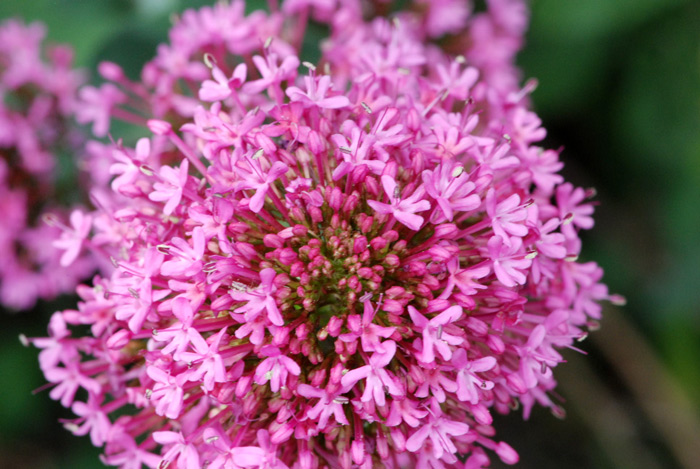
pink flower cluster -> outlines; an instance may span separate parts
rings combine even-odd
[[[0,226],[0,304],[15,309],[31,308],[38,298],[48,299],[73,290],[78,282],[90,275],[93,266],[85,257],[73,262],[78,255],[79,251],[68,251],[63,255],[53,247],[50,240],[61,236],[59,217],[50,212],[65,212],[57,201],[56,173],[68,173],[68,167],[59,168],[60,155],[70,164],[70,156],[79,148],[80,138],[71,122],[75,107],[76,90],[84,79],[72,67],[72,50],[64,46],[56,46],[47,49],[47,61],[42,56],[42,44],[46,30],[38,23],[26,25],[16,20],[8,20],[0,24],[0,211],[2,215]],[[75,230],[81,228],[65,226],[67,235],[80,236]],[[65,206],[76,200],[75,194],[66,194]],[[80,216],[76,214],[70,220],[75,224]],[[46,217],[50,224],[41,221]],[[69,269],[62,266],[72,264]]]
[[[103,463],[120,467],[235,468],[480,468],[489,465],[488,450],[510,465],[519,457],[507,443],[496,441],[491,412],[506,413],[522,404],[526,418],[535,403],[563,413],[553,398],[553,369],[563,360],[560,350],[572,346],[600,316],[599,300],[610,299],[596,263],[576,261],[581,249],[579,230],[593,227],[591,194],[563,181],[558,153],[538,146],[546,133],[526,101],[533,84],[521,88],[513,60],[527,23],[527,10],[520,0],[489,0],[486,12],[474,13],[460,0],[416,1],[412,9],[383,16],[387,3],[352,0],[287,0],[278,11],[245,14],[242,0],[185,13],[138,83],[128,81],[114,63],[100,69],[112,82],[83,93],[83,111],[99,136],[107,132],[111,116],[146,123],[152,134],[132,147],[120,142],[100,147],[101,161],[110,161],[111,191],[95,192],[98,209],[81,217],[90,224],[89,247],[112,259],[113,272],[77,289],[82,299],[76,309],[54,313],[47,338],[30,339],[40,350],[40,366],[53,387],[49,395],[77,414],[65,427],[104,448]],[[301,62],[299,49],[308,21],[325,22],[330,30],[318,64]],[[450,55],[434,39],[458,41],[459,54]],[[75,326],[89,326],[88,335],[75,335]],[[70,254],[81,248],[78,241],[65,244]]]

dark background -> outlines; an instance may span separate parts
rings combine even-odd
[[[583,260],[596,260],[606,271],[605,280],[612,292],[624,295],[629,302],[622,308],[608,307],[600,329],[581,345],[587,356],[570,351],[564,355],[569,362],[556,368],[568,418],[561,420],[538,408],[527,423],[517,414],[497,418],[498,435],[521,452],[521,468],[649,468],[700,467],[700,273],[700,6],[700,2],[688,0],[535,0],[527,45],[519,60],[525,78],[536,77],[540,83],[532,98],[548,132],[547,147],[563,147],[564,177],[578,185],[597,188],[596,228],[585,235]],[[45,383],[37,367],[36,350],[21,347],[18,335],[44,336],[50,313],[75,303],[74,298],[63,298],[57,303],[42,303],[29,313],[0,312],[0,468],[99,468],[98,450],[90,446],[89,437],[78,438],[65,431],[57,420],[71,415],[48,397],[47,391],[31,394]],[[156,44],[165,41],[171,13],[206,2],[177,0],[1,0],[0,19],[15,17],[46,22],[50,41],[68,43],[75,47],[77,64],[94,74],[97,62],[107,59],[120,63],[135,78],[143,63],[154,55]]]

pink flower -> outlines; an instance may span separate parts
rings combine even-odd
[[[81,89],[80,94],[81,105],[77,109],[76,118],[79,123],[84,124],[92,122],[92,130],[95,135],[99,137],[105,137],[109,130],[112,110],[119,105],[126,101],[126,95],[111,83],[105,83],[99,88],[88,86]]]
[[[369,301],[365,301],[363,316],[355,315],[348,316],[348,327],[351,332],[339,335],[339,339],[345,342],[351,342],[361,338],[362,349],[366,352],[377,351],[384,354],[387,351],[379,338],[387,339],[392,336],[396,329],[395,327],[382,327],[372,322],[376,312]]]
[[[513,238],[512,244],[509,246],[505,244],[500,236],[494,236],[488,240],[488,249],[489,255],[493,261],[493,269],[499,281],[508,287],[512,287],[516,285],[523,285],[526,281],[526,276],[524,272],[532,263],[531,259],[527,258],[521,249],[522,243],[519,238]]]
[[[434,211],[430,221],[435,224],[445,220],[452,221],[456,211],[467,213],[481,206],[481,201],[478,195],[473,193],[476,185],[470,181],[462,166],[460,166],[446,162],[437,167],[435,171],[427,170],[423,172],[422,177],[426,192],[436,201],[438,210]]]
[[[230,79],[226,77],[224,73],[216,65],[212,69],[212,75],[215,80],[205,80],[202,85],[199,91],[199,98],[203,101],[208,101],[210,102],[223,100],[231,96],[233,90],[240,88],[245,81],[247,72],[246,64],[239,64],[235,69]]]
[[[83,243],[87,237],[92,227],[92,216],[86,215],[80,210],[74,210],[70,216],[70,221],[73,229],[63,231],[60,239],[53,241],[53,247],[66,250],[61,257],[60,264],[65,267],[68,266],[76,260],[80,253]]]
[[[281,100],[281,94],[280,83],[284,81],[290,81],[294,79],[296,75],[296,71],[299,65],[299,61],[297,57],[292,55],[284,58],[281,64],[278,64],[278,56],[274,53],[270,53],[264,58],[256,55],[252,59],[262,78],[246,83],[243,88],[244,93],[254,94],[266,89],[270,89],[276,100]]]
[[[260,276],[261,284],[257,289],[249,291],[231,291],[231,297],[237,301],[247,301],[246,305],[238,307],[235,311],[237,313],[244,313],[247,321],[253,321],[264,309],[267,313],[267,317],[272,324],[279,326],[283,325],[284,321],[277,306],[275,298],[271,295],[277,290],[273,284],[276,274],[274,269],[268,268],[260,272]]]
[[[438,406],[434,402],[431,408],[431,414],[430,423],[424,425],[412,434],[406,441],[406,449],[412,452],[416,452],[422,449],[424,443],[428,438],[432,445],[432,452],[435,458],[440,459],[446,451],[451,454],[457,453],[457,449],[448,435],[459,436],[464,435],[469,430],[469,426],[465,423],[450,420],[443,416]]]
[[[202,338],[200,334],[194,331],[189,337],[191,345],[194,349],[194,352],[184,352],[180,354],[181,360],[187,362],[189,367],[197,367],[186,374],[188,381],[201,381],[205,390],[211,392],[214,388],[214,383],[226,382],[226,370],[222,357],[219,353],[219,346],[224,334],[226,333],[226,329],[222,329],[217,335],[213,336],[209,344]]]
[[[184,391],[182,385],[181,380],[154,366],[151,366],[146,369],[147,375],[155,382],[148,398],[154,404],[156,413],[171,419],[177,419],[182,411]]]
[[[281,162],[275,162],[266,174],[262,168],[259,161],[249,156],[246,160],[247,169],[243,169],[244,179],[237,184],[237,188],[240,190],[255,189],[255,194],[249,199],[249,207],[255,213],[259,212],[263,207],[266,195],[270,189],[272,184],[289,170],[288,166]]]
[[[520,204],[520,198],[517,194],[513,194],[504,200],[497,203],[494,189],[490,189],[486,197],[486,206],[487,212],[490,217],[494,232],[497,235],[507,244],[510,244],[512,237],[522,237],[527,235],[528,231],[527,227],[522,223],[527,217],[527,209]]]
[[[300,384],[297,388],[297,392],[302,396],[310,399],[319,397],[319,401],[306,414],[308,418],[317,421],[319,429],[326,429],[330,417],[333,417],[337,424],[344,425],[349,425],[349,423],[343,409],[343,404],[347,400],[338,396],[330,396],[327,391],[315,388],[306,384]]]
[[[202,227],[195,227],[192,231],[192,246],[184,239],[175,237],[172,241],[172,246],[168,249],[168,253],[173,257],[169,260],[164,262],[160,268],[163,275],[181,277],[179,276],[189,277],[201,271],[205,245],[205,237]]]
[[[385,403],[385,389],[393,396],[401,396],[405,395],[405,391],[397,384],[396,379],[385,368],[394,356],[396,349],[396,343],[392,341],[388,341],[384,343],[385,353],[375,352],[370,359],[369,364],[352,370],[345,374],[340,382],[344,388],[351,388],[360,380],[365,380],[365,389],[361,399],[362,402],[368,402],[372,401],[382,407]]]
[[[163,456],[162,461],[167,463],[176,462],[177,469],[197,469],[201,467],[198,453],[194,445],[186,441],[181,432],[165,431],[158,431],[153,433],[153,439],[158,443],[163,445],[168,449]]]
[[[422,333],[422,352],[419,356],[420,360],[426,363],[432,363],[435,359],[435,349],[439,353],[443,360],[450,360],[452,356],[452,350],[449,345],[460,345],[464,339],[445,332],[445,328],[459,319],[462,315],[462,308],[458,306],[452,306],[433,318],[429,320],[416,310],[413,306],[409,306],[408,309],[410,317],[414,324]]]
[[[166,215],[171,215],[182,199],[183,191],[187,182],[189,166],[189,162],[186,158],[181,164],[179,170],[174,169],[169,166],[164,166],[160,168],[159,174],[164,182],[157,182],[153,184],[154,191],[149,194],[150,199],[157,202],[168,201],[162,211]]]
[[[587,196],[586,192],[581,188],[575,188],[571,183],[564,183],[557,187],[556,192],[556,197],[560,218],[565,221],[564,226],[567,226],[565,234],[569,237],[573,236],[571,224],[582,229],[592,229],[594,222],[591,216],[595,210],[591,203],[583,203]]]
[[[256,384],[263,385],[269,381],[272,392],[275,393],[279,391],[281,387],[286,385],[289,374],[297,376],[302,372],[297,363],[288,357],[284,356],[278,348],[267,346],[262,349],[261,353],[269,358],[264,359],[256,368],[254,380]]]
[[[384,174],[381,178],[382,185],[390,203],[387,204],[372,200],[368,200],[368,204],[379,213],[391,214],[401,223],[413,230],[418,231],[421,227],[424,221],[423,217],[415,214],[430,209],[430,203],[426,200],[421,200],[425,192],[422,186],[415,190],[411,196],[405,199],[401,199],[397,184],[393,177]]]
[[[101,446],[107,441],[108,435],[111,427],[111,423],[107,415],[96,398],[88,399],[88,403],[80,402],[73,402],[72,411],[84,422],[79,426],[71,424],[73,434],[79,436],[86,435],[89,431],[91,441],[94,446]]]
[[[120,176],[112,180],[111,186],[115,191],[132,190],[133,184],[136,181],[141,170],[141,164],[147,160],[151,152],[150,140],[146,138],[142,138],[137,142],[133,157],[120,150],[113,152],[114,158],[118,162],[112,164],[109,169],[109,173],[115,175],[115,174]]]
[[[365,166],[371,171],[376,174],[381,174],[381,172],[387,164],[383,161],[370,158],[370,148],[377,139],[362,132],[362,130],[353,126],[350,132],[351,138],[350,142],[344,135],[338,134],[332,136],[332,141],[338,148],[337,153],[342,159],[333,172],[333,180],[337,180],[345,176],[356,168]]]
[[[349,106],[350,102],[347,97],[338,95],[332,96],[326,96],[329,92],[331,85],[331,76],[324,75],[319,77],[309,76],[304,77],[304,81],[306,86],[306,93],[297,87],[291,86],[286,89],[286,93],[292,101],[301,101],[306,106],[316,106],[320,108],[331,109],[337,109]]]
[[[466,353],[463,349],[458,349],[453,356],[452,362],[458,371],[457,378],[457,397],[463,401],[468,401],[473,404],[477,404],[481,398],[477,390],[491,390],[494,386],[493,382],[487,381],[479,377],[475,373],[488,371],[495,367],[497,362],[494,357],[485,357],[472,361],[468,361]]]

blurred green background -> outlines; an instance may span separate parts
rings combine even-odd
[[[500,437],[520,451],[523,468],[655,468],[700,467],[700,273],[700,4],[697,0],[535,0],[526,47],[519,60],[526,78],[537,77],[539,86],[531,98],[549,133],[547,147],[563,149],[565,179],[599,191],[595,230],[584,235],[584,260],[594,259],[606,269],[606,284],[629,300],[624,308],[608,307],[602,329],[581,345],[589,354],[566,353],[569,363],[557,368],[568,417],[563,421],[538,408],[526,423],[517,414],[496,418]],[[56,420],[71,416],[43,392],[31,393],[45,383],[36,365],[36,350],[20,347],[18,335],[43,336],[49,316],[58,305],[39,304],[33,312],[18,314],[0,313],[0,356],[2,383],[0,394],[0,468],[99,468],[98,451],[90,446],[89,438],[72,437]],[[156,44],[165,41],[171,14],[206,2],[177,0],[1,0],[0,19],[17,16],[27,21],[40,20],[48,24],[50,41],[72,44],[78,65],[94,74],[97,62],[106,59],[120,63],[135,78],[142,64],[154,55]],[[67,308],[76,300],[64,297],[60,303]]]

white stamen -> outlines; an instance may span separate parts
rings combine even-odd
[[[43,214],[41,218],[44,223],[49,226],[59,226],[60,224],[59,220],[54,214],[48,213],[47,214]]]
[[[151,176],[154,174],[154,170],[149,166],[145,164],[141,164],[139,167],[139,170],[145,175],[150,177]]]
[[[610,302],[613,304],[617,306],[623,306],[627,304],[627,301],[625,297],[621,295],[615,294],[609,297]]]
[[[203,57],[203,60],[205,64],[209,69],[213,69],[217,64],[217,62],[213,55],[209,53],[205,53]]]
[[[74,423],[70,422],[64,424],[64,428],[69,431],[69,432],[74,433],[79,430],[79,426]]]

